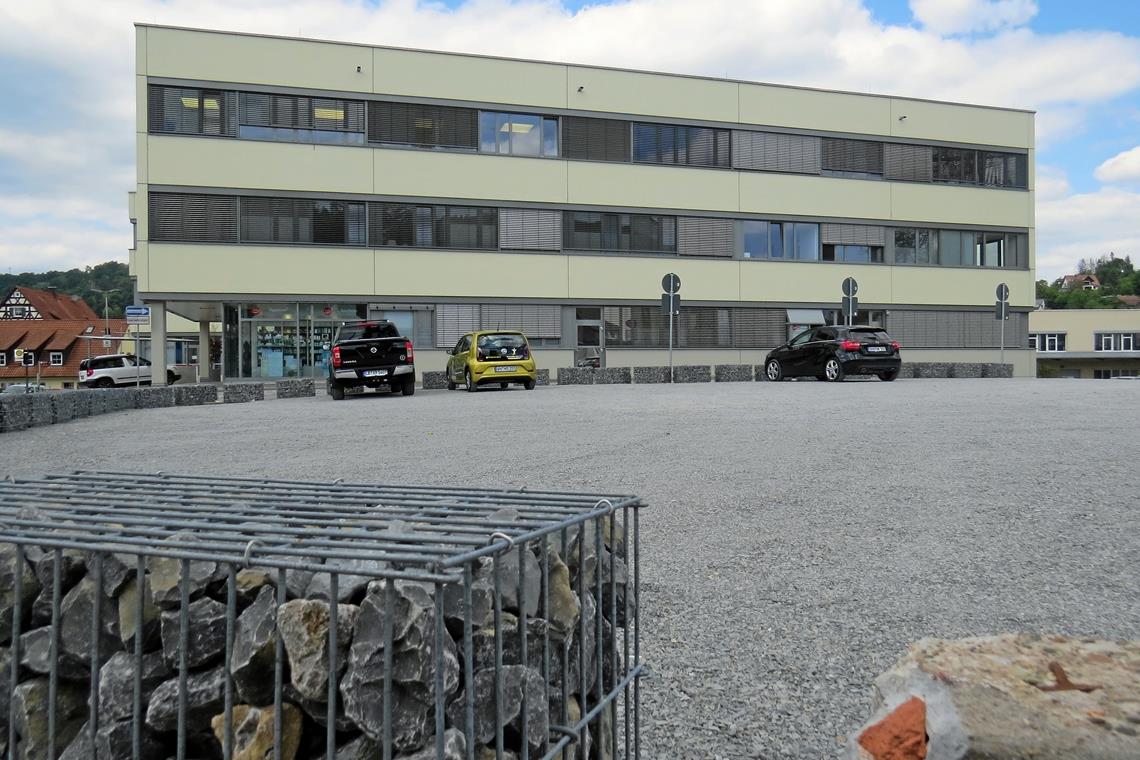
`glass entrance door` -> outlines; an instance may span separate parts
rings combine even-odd
[[[601,307],[583,307],[576,309],[576,334],[575,365],[581,367],[599,367],[604,366],[604,336]]]

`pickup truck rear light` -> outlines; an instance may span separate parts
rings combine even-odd
[[[851,352],[858,352],[862,346],[859,341],[851,340],[845,340],[841,342],[840,347],[843,350]]]
[[[339,368],[341,365],[341,348],[338,346],[334,346],[332,352],[332,362],[334,368]]]
[[[406,360],[411,364],[414,360],[414,353],[413,344],[410,340],[405,343]]]

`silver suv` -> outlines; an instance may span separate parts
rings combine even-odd
[[[137,383],[149,385],[151,381],[151,361],[128,354],[98,356],[82,360],[79,367],[78,382],[80,386],[91,388],[104,388],[133,385]],[[167,384],[174,384],[181,376],[174,368],[167,368]]]

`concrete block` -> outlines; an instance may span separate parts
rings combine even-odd
[[[438,390],[447,388],[447,376],[445,371],[428,371],[422,373],[422,386],[424,390]]]
[[[633,367],[633,382],[637,384],[646,383],[670,383],[669,367]]]
[[[712,381],[712,368],[709,366],[691,365],[689,366],[675,366],[673,369],[673,383],[703,383]]]
[[[31,394],[1,394],[0,399],[0,432],[13,432],[26,429],[31,426],[32,408]]]
[[[631,376],[631,368],[627,367],[606,367],[593,370],[595,376],[594,381],[595,384],[630,384],[632,379]]]
[[[179,385],[173,386],[175,395],[175,405],[180,406],[190,406],[217,403],[218,394],[216,385],[205,385],[195,384],[193,385]]]
[[[559,385],[573,385],[594,384],[596,370],[591,368],[578,368],[567,367],[558,369],[557,377]]]
[[[264,400],[264,386],[260,383],[229,383],[223,384],[223,402],[228,404],[231,403],[241,403]]]
[[[550,369],[538,369],[536,372],[536,385],[541,386],[550,386]]]
[[[313,397],[316,395],[316,384],[314,378],[302,378],[294,379],[280,380],[276,382],[277,399]],[[216,388],[215,390],[215,400],[216,398]]]
[[[755,371],[752,365],[739,365],[722,364],[714,366],[714,378],[716,382],[752,382],[755,376]]]
[[[136,393],[136,402],[137,408],[144,409],[172,407],[176,405],[176,399],[174,387],[168,386],[160,386],[158,387],[140,387]]]

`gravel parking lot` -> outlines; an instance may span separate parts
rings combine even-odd
[[[840,754],[847,735],[870,714],[870,681],[914,640],[1020,630],[1140,639],[1139,381],[902,380],[831,384],[813,382],[539,388],[535,391],[419,392],[414,397],[364,396],[337,403],[326,398],[134,411],[0,436],[0,470],[18,476],[83,467],[222,475],[500,486],[638,493],[650,503],[642,522],[644,656],[653,670],[644,685],[644,758],[826,758]]]

